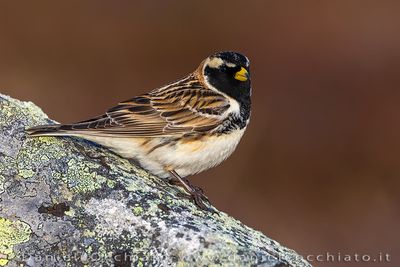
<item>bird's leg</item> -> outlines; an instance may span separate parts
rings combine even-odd
[[[203,190],[199,187],[195,186],[190,183],[188,179],[180,177],[174,170],[168,172],[173,176],[171,177],[175,178],[171,180],[171,183],[181,186],[190,194],[191,198],[198,207],[204,210],[205,210],[209,211],[210,209],[204,204],[204,200],[208,201],[209,202],[208,198],[204,195]]]
[[[210,202],[206,196],[205,195],[203,189],[197,186],[192,184],[189,179],[185,178],[186,177],[181,177],[178,175],[180,178],[179,180],[178,178],[172,179],[171,178],[170,183],[176,185],[183,187],[190,193],[187,189],[186,186],[186,185],[188,186],[197,193],[201,195],[201,198],[205,200],[210,203]],[[182,180],[185,184],[185,185],[182,184]],[[177,174],[176,171],[175,173]]]
[[[197,192],[202,194],[202,198],[206,199],[209,202],[208,198],[204,195],[204,190],[201,188],[197,186],[192,184],[188,179],[184,177],[180,177],[180,179],[177,178],[176,179],[174,175],[169,181],[170,184],[182,187],[186,188],[184,189],[189,192],[186,187],[186,185],[188,186]],[[183,180],[184,184],[182,182]]]

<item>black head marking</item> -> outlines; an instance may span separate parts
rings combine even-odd
[[[225,62],[229,64],[230,63],[247,68],[249,67],[249,62],[248,58],[241,54],[240,53],[228,51],[229,52],[220,52],[216,53],[210,57],[214,57],[222,59]]]
[[[241,54],[234,52],[219,52],[209,57],[206,61],[204,67],[204,76],[211,86],[220,91],[237,100],[240,104],[244,104],[250,106],[251,85],[249,65],[249,60]],[[235,78],[235,74],[241,71],[246,77],[242,79]]]

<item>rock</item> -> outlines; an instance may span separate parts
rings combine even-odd
[[[53,122],[33,103],[19,101],[0,94],[0,266],[132,266],[205,266],[209,265],[232,266],[250,265],[271,266],[311,266],[302,257],[222,212],[215,214],[201,211],[189,201],[178,197],[183,191],[152,175],[128,161],[95,144],[79,139],[46,137],[32,138],[25,135],[24,128]]]

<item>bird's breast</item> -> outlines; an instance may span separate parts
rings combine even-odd
[[[180,175],[185,176],[191,175],[208,169],[220,164],[222,162],[233,153],[244,133],[245,128],[224,134],[212,135],[204,135],[200,137],[195,137],[181,138],[169,145],[161,146],[151,152],[148,157],[150,157],[171,169],[176,170]]]

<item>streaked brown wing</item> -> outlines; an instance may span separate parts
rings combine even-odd
[[[111,109],[103,116],[99,117],[72,125],[71,130],[80,130],[91,131],[98,135],[118,135],[128,137],[142,137],[171,136],[189,133],[199,133],[208,131],[217,127],[221,121],[223,114],[229,107],[229,101],[223,95],[203,87],[199,81],[193,76],[164,87],[151,92],[120,103],[119,105]]]

